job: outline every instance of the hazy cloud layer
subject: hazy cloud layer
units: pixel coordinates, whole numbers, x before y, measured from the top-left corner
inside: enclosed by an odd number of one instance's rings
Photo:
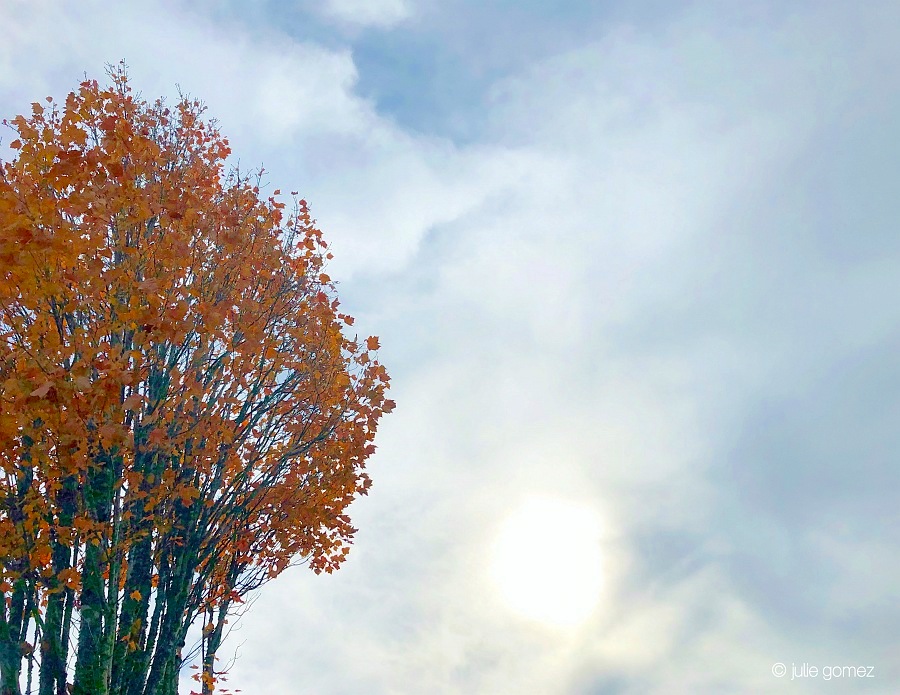
[[[262,2],[225,10],[158,2],[111,11],[99,3],[10,3],[0,13],[0,106],[8,116],[48,93],[60,97],[87,72],[99,76],[103,63],[127,58],[135,85],[148,96],[172,92],[174,83],[206,100],[244,164],[264,162],[273,188],[302,191],[336,253],[333,273],[361,333],[379,333],[399,409],[382,423],[371,496],[352,506],[359,539],[345,568],[328,578],[295,569],[266,587],[229,642],[241,651],[229,684],[246,692],[400,695],[594,695],[620,693],[896,692],[900,520],[897,513],[900,305],[898,86],[897,8],[886,2],[853,9],[843,3],[698,3],[678,7],[546,15],[541,8],[387,3],[378,14],[336,1],[315,36],[273,19],[288,9]],[[541,495],[597,510],[605,575],[600,605],[592,619],[575,629],[550,629],[510,614],[488,577],[493,540],[507,515]],[[469,73],[452,108],[468,137],[449,138],[447,123],[388,104],[361,68],[376,54],[390,54],[394,39],[425,63]],[[875,666],[873,679],[784,682],[770,673],[775,662]],[[532,52],[513,53],[506,16],[524,30],[542,21],[552,39]],[[473,45],[469,62],[439,63],[440,56],[459,54],[464,23],[498,39]],[[413,100],[430,76],[413,74],[391,87]],[[534,548],[534,562],[566,562],[550,548]],[[423,31],[440,49],[415,43]]]

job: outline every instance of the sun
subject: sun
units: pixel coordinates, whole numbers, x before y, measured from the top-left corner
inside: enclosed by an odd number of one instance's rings
[[[491,579],[501,598],[508,608],[521,617],[552,627],[573,628],[586,621],[596,610],[602,586],[602,571],[599,517],[592,508],[570,501],[546,497],[536,497],[528,500],[505,519],[495,539],[490,564]]]

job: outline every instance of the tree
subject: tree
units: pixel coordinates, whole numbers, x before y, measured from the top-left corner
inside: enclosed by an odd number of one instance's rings
[[[316,573],[337,569],[355,532],[345,509],[371,485],[363,470],[380,417],[395,405],[385,398],[388,374],[374,356],[378,339],[350,340],[343,332],[354,320],[340,311],[334,285],[323,268],[330,255],[304,200],[296,199],[289,215],[275,194],[261,198],[259,178],[224,169],[229,147],[198,101],[184,98],[173,108],[133,96],[123,66],[117,67],[107,88],[87,80],[60,105],[34,103],[32,116],[12,118],[17,154],[0,172],[0,593],[0,694],[19,694],[23,678],[42,695],[65,694],[71,677],[75,695],[170,695],[176,693],[188,628],[202,625],[200,648],[202,693],[212,693],[217,676],[214,665],[227,617],[241,598],[290,566],[306,560]]]

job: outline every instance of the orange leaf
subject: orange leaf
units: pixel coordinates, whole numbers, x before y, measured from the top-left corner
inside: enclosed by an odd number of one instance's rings
[[[52,554],[49,546],[41,545],[35,549],[32,555],[32,561],[35,566],[42,566],[47,564],[51,561]]]
[[[64,583],[67,588],[78,590],[80,587],[80,574],[76,568],[66,568],[59,572],[57,578]]]
[[[367,350],[377,350],[379,347],[379,339],[375,336],[371,336],[366,340]]]
[[[47,381],[30,393],[30,397],[31,396],[39,398],[43,398],[46,396],[53,385],[51,381]]]

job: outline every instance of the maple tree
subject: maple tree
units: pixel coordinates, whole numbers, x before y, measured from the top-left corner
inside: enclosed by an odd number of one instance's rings
[[[31,115],[12,118],[14,159],[0,167],[0,598],[0,695],[19,694],[22,680],[44,695],[169,695],[177,692],[189,627],[201,627],[199,675],[203,693],[212,693],[219,675],[214,666],[229,615],[245,595],[299,561],[329,573],[345,559],[354,531],[346,506],[371,485],[364,468],[380,417],[395,406],[385,395],[389,377],[375,356],[378,338],[351,339],[343,333],[354,319],[340,312],[335,287],[323,268],[330,255],[305,202],[293,195],[293,207],[260,193],[259,178],[225,168],[229,147],[198,101],[184,98],[173,108],[134,96],[122,66],[111,70],[108,87],[87,80],[60,105],[35,103]]]

